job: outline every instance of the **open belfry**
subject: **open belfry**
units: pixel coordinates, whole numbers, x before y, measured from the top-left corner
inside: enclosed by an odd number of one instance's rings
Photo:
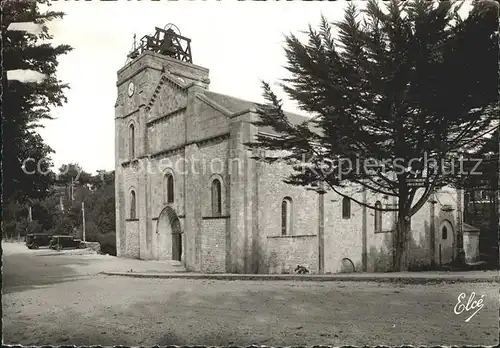
[[[117,74],[118,95],[115,107],[116,243],[118,256],[148,260],[170,260],[181,263],[187,270],[208,273],[292,273],[297,266],[304,266],[314,273],[334,273],[344,271],[386,271],[391,269],[393,250],[392,238],[396,214],[376,212],[330,191],[311,191],[282,182],[293,169],[284,163],[267,164],[255,159],[252,152],[245,144],[253,140],[256,134],[279,137],[275,130],[251,124],[258,119],[255,103],[210,91],[209,69],[193,64],[191,40],[183,36],[175,25],[166,25],[136,42],[126,64]],[[469,261],[477,260],[478,230],[461,222],[462,216],[456,206],[462,200],[462,193],[451,188],[442,188],[412,218],[412,235],[408,256],[410,265],[446,264],[463,248]],[[343,190],[358,200],[383,207],[398,204],[390,199],[353,186]],[[295,124],[307,121],[307,117],[287,113],[290,122]]]

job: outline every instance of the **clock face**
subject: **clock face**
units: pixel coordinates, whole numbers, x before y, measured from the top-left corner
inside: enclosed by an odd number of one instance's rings
[[[130,82],[128,86],[128,96],[131,97],[134,93],[135,87],[133,83],[134,82]]]

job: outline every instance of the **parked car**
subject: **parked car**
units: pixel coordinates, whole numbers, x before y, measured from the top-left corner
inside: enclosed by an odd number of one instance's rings
[[[25,237],[25,243],[29,250],[30,249],[37,249],[41,246],[49,246],[51,238],[51,236],[47,234],[27,234]]]
[[[84,247],[83,242],[79,239],[72,236],[62,235],[56,235],[51,238],[49,246],[51,249],[60,250],[66,248],[82,248]]]

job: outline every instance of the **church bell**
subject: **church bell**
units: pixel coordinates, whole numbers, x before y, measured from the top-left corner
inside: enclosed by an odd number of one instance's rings
[[[165,55],[171,56],[175,56],[177,53],[177,49],[173,42],[173,36],[169,29],[165,35],[164,38],[161,50],[161,53]]]

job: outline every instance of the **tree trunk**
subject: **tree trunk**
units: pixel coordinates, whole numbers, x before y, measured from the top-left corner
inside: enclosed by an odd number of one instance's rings
[[[476,191],[473,191],[474,195],[473,200],[473,217],[474,215],[473,223],[474,225],[477,224],[478,216],[478,211],[476,203]]]
[[[404,214],[399,213],[396,225],[396,232],[394,238],[393,265],[393,271],[399,272],[408,270],[408,254],[409,242],[411,234],[411,220],[408,213]],[[408,217],[407,219],[404,217]]]

